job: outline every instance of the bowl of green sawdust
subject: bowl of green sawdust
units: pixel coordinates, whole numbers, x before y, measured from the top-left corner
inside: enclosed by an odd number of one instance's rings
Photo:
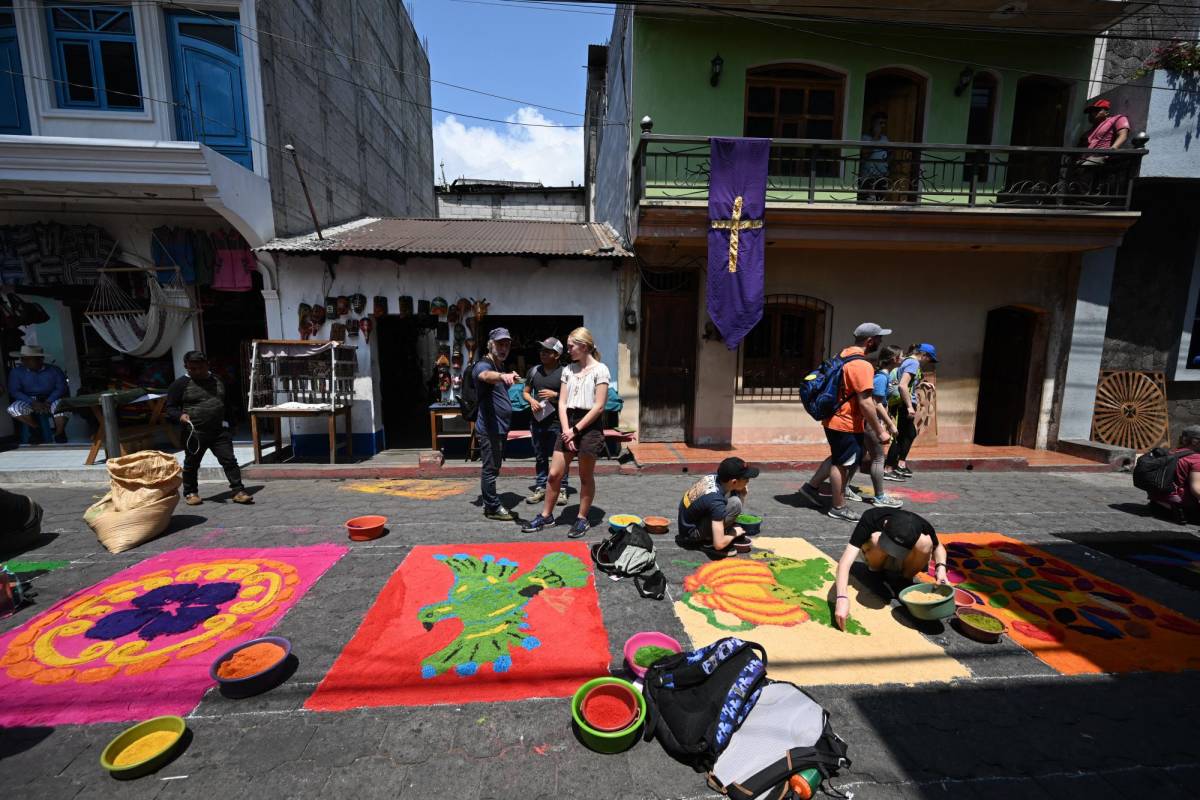
[[[969,638],[984,643],[996,643],[1006,631],[1006,625],[1002,620],[986,612],[969,607],[961,607],[956,610],[957,626],[960,632]]]
[[[626,641],[623,651],[625,662],[633,673],[639,678],[644,677],[647,670],[652,664],[660,658],[682,652],[682,648],[678,641],[668,635],[655,631],[645,631],[634,634]]]

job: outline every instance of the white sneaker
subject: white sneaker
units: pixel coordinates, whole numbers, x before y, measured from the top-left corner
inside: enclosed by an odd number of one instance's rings
[[[892,508],[898,508],[903,506],[903,501],[888,494],[884,494],[873,498],[869,498],[870,502],[877,506]]]

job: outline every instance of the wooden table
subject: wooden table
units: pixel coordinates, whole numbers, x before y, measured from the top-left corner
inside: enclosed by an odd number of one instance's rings
[[[127,455],[129,451],[126,444],[164,434],[176,449],[182,447],[178,429],[167,422],[165,415],[166,394],[146,400],[136,400],[125,404],[132,405],[143,402],[149,407],[150,413],[149,420],[145,423],[133,425],[119,426],[120,456]],[[85,461],[85,465],[93,465],[100,449],[104,447],[106,431],[102,408],[99,404],[89,406],[98,422],[98,427],[92,438],[91,446]],[[116,457],[112,454],[106,453],[106,459]]]
[[[339,415],[344,417],[347,461],[353,461],[352,424],[352,406],[348,405],[331,410],[313,410],[285,409],[281,410],[257,409],[250,411],[252,440],[255,464],[261,464],[261,442],[258,421],[260,417],[273,420],[275,454],[279,453],[282,442],[282,429],[281,420],[285,417],[327,417],[330,458],[330,464],[336,463],[337,446],[336,441],[336,420]]]
[[[431,406],[429,410],[430,416],[431,438],[431,450],[439,450],[439,440],[450,438],[466,438],[469,442],[473,441],[474,429],[474,421],[470,422],[466,433],[445,433],[440,431],[439,420],[448,417],[453,418],[461,415],[461,411],[458,406]],[[467,461],[471,458],[470,448],[468,448]]]

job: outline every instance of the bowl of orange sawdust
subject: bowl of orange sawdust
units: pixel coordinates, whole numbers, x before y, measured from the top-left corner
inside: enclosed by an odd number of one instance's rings
[[[217,658],[210,667],[210,677],[218,683],[223,694],[234,696],[243,696],[259,693],[273,687],[280,681],[291,653],[291,644],[288,639],[276,636],[268,636],[245,642],[229,650]]]
[[[121,779],[133,779],[155,772],[170,761],[181,751],[187,729],[186,722],[178,716],[160,716],[137,724],[127,729],[111,740],[101,753],[100,763],[113,777]]]

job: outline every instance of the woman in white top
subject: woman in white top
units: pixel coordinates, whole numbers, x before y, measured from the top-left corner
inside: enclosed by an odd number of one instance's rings
[[[586,534],[590,526],[588,516],[595,494],[594,468],[597,458],[604,453],[605,442],[602,418],[611,379],[609,370],[601,361],[592,335],[586,328],[580,327],[571,332],[567,340],[567,349],[573,363],[563,370],[558,412],[563,433],[555,447],[543,509],[522,531],[530,533],[539,532],[556,524],[553,514],[563,477],[571,460],[578,455],[580,484],[579,507],[576,520],[568,534],[569,538],[578,538]]]

